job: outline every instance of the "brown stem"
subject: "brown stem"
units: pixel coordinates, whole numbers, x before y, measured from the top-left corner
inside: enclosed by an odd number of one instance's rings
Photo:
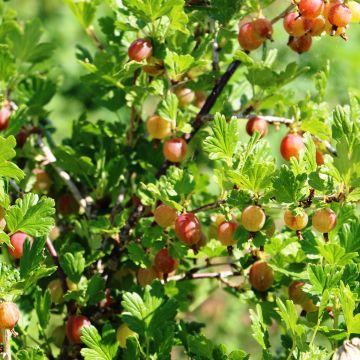
[[[243,272],[241,271],[231,271],[227,270],[229,271],[216,272],[204,273],[196,273],[188,275],[187,273],[176,275],[169,277],[168,277],[167,281],[172,281],[170,280],[177,281],[193,280],[202,279],[221,279],[229,277],[239,276],[243,274]]]
[[[209,210],[216,209],[220,207],[220,206],[226,202],[225,200],[219,200],[205,205],[204,205],[190,211],[192,213],[196,213]]]
[[[290,5],[282,12],[277,16],[272,19],[271,22],[273,24],[285,17],[287,14],[293,10],[295,6],[293,5],[295,4],[292,4]]]
[[[92,25],[91,25],[85,30],[87,34],[93,42],[99,51],[103,51],[104,49],[104,47],[100,41],[95,33],[94,29]]]

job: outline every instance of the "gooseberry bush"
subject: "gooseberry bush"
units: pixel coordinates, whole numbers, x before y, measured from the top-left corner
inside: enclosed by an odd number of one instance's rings
[[[353,46],[345,31],[360,21],[360,4],[354,1],[326,0],[275,1],[269,0],[105,0],[82,1],[64,0],[88,39],[72,51],[80,69],[77,87],[86,89],[89,100],[84,107],[105,109],[118,120],[96,119],[85,110],[72,124],[72,134],[57,144],[53,136],[56,128],[48,105],[60,89],[61,65],[53,54],[59,44],[48,42],[39,19],[27,21],[18,18],[10,3],[1,1],[0,46],[0,245],[0,340],[3,359],[31,359],[216,359],[360,359],[360,242],[358,203],[360,199],[360,92],[349,89],[348,104],[328,104],[325,94],[330,65],[326,58],[321,59],[323,68],[307,79],[309,92],[299,91],[295,82],[310,70],[295,53],[289,64],[277,53],[282,39],[289,36],[286,52],[314,51],[321,36],[330,42],[348,40],[344,46]],[[211,324],[197,319],[195,309],[212,297],[219,287],[239,305],[230,315],[234,324],[253,336],[254,344],[249,348],[239,335],[236,347],[231,349],[206,332]],[[239,322],[245,308],[249,323]]]

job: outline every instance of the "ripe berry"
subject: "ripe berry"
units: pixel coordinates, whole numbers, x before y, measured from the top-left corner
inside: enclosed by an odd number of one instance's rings
[[[300,16],[297,12],[291,12],[293,13],[288,13],[284,18],[283,24],[285,29],[288,34],[295,37],[299,37],[305,35],[305,34],[309,29],[309,22],[305,21],[304,17]]]
[[[289,37],[288,46],[293,50],[299,54],[301,54],[308,51],[311,47],[312,43],[312,38],[310,34],[306,34],[300,37]]]
[[[252,265],[250,269],[249,276],[249,281],[253,288],[261,292],[268,290],[272,285],[274,280],[274,276],[272,268],[265,262],[262,261],[258,261]]]
[[[242,25],[239,31],[238,38],[239,43],[241,47],[245,50],[249,51],[254,50],[260,47],[263,42],[263,39],[262,39],[255,33],[253,24],[251,23],[247,23],[243,25]]]
[[[297,158],[300,151],[301,150],[305,147],[302,136],[295,134],[290,133],[285,136],[281,142],[280,149],[281,154],[282,156],[285,160],[289,160],[293,156]]]
[[[73,315],[68,318],[66,326],[66,334],[70,342],[76,344],[80,344],[81,342],[81,331],[84,326],[88,326],[92,324],[91,323],[88,318],[82,315]]]
[[[117,330],[117,334],[116,334],[119,345],[122,348],[126,348],[126,340],[129,336],[133,336],[137,334],[129,328],[126,324],[121,324]]]
[[[332,7],[338,4],[341,4],[342,2],[342,0],[331,0],[325,4],[322,15],[327,19],[328,17],[329,12]]]
[[[304,310],[308,312],[312,312],[317,310],[317,308],[312,301],[308,296],[302,289],[304,283],[299,281],[295,281],[290,285],[288,289],[289,297],[295,304],[301,305]]]
[[[48,285],[50,292],[52,302],[56,304],[61,302],[64,294],[61,281],[59,280],[61,279],[55,279],[51,281],[50,281]]]
[[[293,214],[291,210],[287,209],[284,213],[284,221],[287,226],[288,227],[293,230],[301,230],[306,227],[306,226],[308,222],[308,216],[304,211],[300,214],[296,215]]]
[[[196,216],[192,213],[186,213],[178,216],[175,223],[175,232],[178,239],[186,245],[189,246],[196,244],[200,240],[201,236],[201,225],[199,221]]]
[[[154,214],[154,219],[157,224],[163,228],[166,228],[171,226],[175,224],[175,221],[177,217],[177,213],[176,209],[173,208],[164,204],[161,204],[155,209]]]
[[[152,54],[152,45],[150,41],[146,39],[137,39],[130,45],[128,51],[128,55],[130,59],[139,62],[149,58]]]
[[[234,222],[223,221],[218,227],[217,234],[218,241],[219,240],[223,245],[228,246],[230,246],[236,244],[236,240],[233,240],[233,236],[237,228],[238,224]]]
[[[331,24],[337,27],[345,27],[350,23],[352,15],[351,11],[347,5],[343,4],[336,4],[330,8],[328,15],[328,19]]]
[[[194,101],[195,97],[195,93],[190,89],[186,88],[178,88],[175,92],[176,95],[179,101],[179,105],[182,107],[185,107]]]
[[[155,115],[149,118],[146,125],[147,126],[147,130],[150,136],[155,139],[163,139],[170,135],[171,133],[171,122],[167,121],[159,116]]]
[[[20,314],[19,310],[16,304],[11,302],[3,302],[1,303],[0,304],[0,329],[5,329],[10,330],[14,328],[19,320]]]
[[[33,241],[33,238],[25,233],[24,233],[20,231],[13,234],[10,239],[10,242],[14,248],[15,249],[8,248],[10,255],[17,259],[21,258],[23,254],[23,246],[26,239],[29,239],[31,245]]]
[[[59,198],[57,202],[57,209],[60,214],[65,215],[74,214],[78,213],[79,209],[79,206],[77,202],[71,194],[64,194],[59,197]]]
[[[262,137],[266,136],[268,132],[268,125],[267,121],[259,117],[255,116],[254,116],[250,118],[249,119],[247,123],[246,128],[247,133],[251,136],[256,132],[259,132],[261,136]]]
[[[263,39],[271,39],[272,37],[273,31],[272,22],[265,18],[258,18],[252,22],[253,27],[255,34],[259,37]]]
[[[324,158],[322,153],[318,150],[316,150],[316,162],[318,166],[323,165],[324,163]]]
[[[48,192],[51,186],[52,182],[51,178],[50,177],[46,171],[42,169],[35,169],[32,171],[36,178],[34,185],[33,183],[33,188],[32,188],[34,192]]]
[[[178,163],[184,160],[186,156],[187,152],[187,145],[186,141],[182,138],[174,138],[168,140],[164,143],[163,150],[164,157],[169,161],[174,163]]]
[[[320,15],[323,10],[324,4],[323,0],[300,0],[299,5],[298,3],[299,11],[303,17],[309,19],[313,19]]]
[[[11,113],[10,109],[8,105],[5,105],[1,108],[0,113],[0,131],[7,129],[9,121],[9,116],[10,118]]]
[[[356,23],[360,22],[360,3],[359,3],[355,1],[350,1],[348,4],[350,10],[352,14],[351,21],[352,23]]]
[[[160,272],[166,274],[168,274],[175,270],[177,266],[177,262],[168,254],[168,250],[164,248],[164,249],[159,250],[155,257],[154,262],[155,268]]]
[[[138,282],[141,287],[145,287],[146,285],[150,285],[157,277],[158,279],[160,275],[157,269],[153,266],[149,268],[141,268],[138,270],[136,275],[137,279]]]
[[[309,26],[309,34],[312,36],[320,36],[325,30],[326,26],[326,22],[324,17],[320,15],[320,16],[310,20],[311,19],[308,20],[310,25]]]
[[[266,220],[266,216],[263,210],[258,206],[254,205],[250,205],[244,209],[241,215],[241,222],[243,226],[247,231],[254,232],[261,230],[264,225]]]
[[[321,233],[327,233],[329,232],[335,227],[336,223],[336,213],[332,210],[328,208],[323,208],[325,209],[320,209],[316,210],[313,216],[312,220],[312,224],[315,229]]]

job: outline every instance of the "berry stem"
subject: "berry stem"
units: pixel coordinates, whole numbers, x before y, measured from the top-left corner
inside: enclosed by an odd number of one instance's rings
[[[285,17],[286,15],[294,9],[295,5],[293,4],[290,5],[282,12],[271,20],[272,25],[273,24]]]
[[[219,208],[223,203],[224,205],[226,201],[224,200],[220,200],[207,204],[203,205],[197,208],[190,211],[190,212],[195,213],[201,212],[204,211],[211,210]]]

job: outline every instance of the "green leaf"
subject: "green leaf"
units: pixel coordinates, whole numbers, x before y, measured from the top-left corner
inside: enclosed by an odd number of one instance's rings
[[[346,253],[344,248],[337,244],[320,244],[318,247],[320,253],[330,265],[334,265],[343,266],[347,264],[353,263],[352,259],[356,258],[359,255],[355,252],[351,253]]]
[[[49,231],[53,228],[54,222],[53,216],[55,212],[54,205],[54,200],[43,196],[40,200],[38,195],[30,193],[25,195],[22,199],[17,199],[14,205],[7,210],[5,218],[6,220],[7,226],[11,233],[21,231],[31,236],[36,237],[48,235]]]
[[[16,154],[14,147],[16,146],[16,142],[15,137],[11,136],[7,138],[0,137],[0,176],[12,178],[18,182],[25,176],[24,172],[16,165],[8,160],[12,159]]]
[[[258,303],[256,306],[256,313],[254,310],[250,309],[250,315],[251,323],[252,321],[251,327],[253,331],[253,336],[255,339],[264,350],[268,349],[270,346],[269,340],[269,336],[266,325],[264,324],[261,306]]]
[[[50,318],[51,297],[49,289],[44,290],[46,291],[42,295],[42,291],[39,287],[36,289],[35,296],[35,308],[39,322],[41,328],[45,330],[49,322]]]
[[[342,269],[335,266],[332,266],[328,264],[324,266],[324,267],[320,265],[310,264],[308,268],[308,275],[311,286],[308,291],[314,294],[322,294],[325,289],[330,289],[338,287],[342,274]]]
[[[100,302],[105,296],[105,280],[99,275],[101,274],[95,274],[89,281],[87,286],[86,295],[88,304],[96,304]]]
[[[205,139],[203,145],[205,151],[209,153],[209,158],[214,160],[219,159],[224,160],[230,167],[232,163],[232,158],[235,152],[238,142],[238,135],[239,129],[238,120],[234,117],[228,124],[224,116],[218,113],[217,113],[211,126],[212,134]]]
[[[360,332],[360,314],[356,314],[354,317],[355,305],[355,299],[354,295],[350,289],[348,285],[345,286],[342,281],[340,284],[340,290],[339,295],[342,308],[345,320],[347,326],[348,334],[352,333],[357,334]]]
[[[180,80],[180,79],[191,67],[194,62],[194,58],[189,54],[183,55],[168,50],[166,51],[165,64],[168,75],[171,79],[175,81]]]
[[[43,360],[47,359],[47,358],[43,352],[43,350],[38,347],[35,348],[29,347],[25,349],[23,349],[21,350],[16,352],[16,359],[19,360]]]
[[[80,280],[85,268],[85,260],[82,252],[78,252],[72,253],[68,252],[66,253],[60,257],[60,262],[61,266],[65,273],[70,279],[72,281],[78,284]]]
[[[14,58],[9,49],[7,45],[0,44],[0,80],[6,82],[14,75],[16,71]]]
[[[96,11],[96,6],[98,2],[97,0],[93,1],[79,0],[81,1],[73,0],[65,0],[65,2],[69,7],[77,18],[80,23],[85,29],[89,27],[94,20],[95,19]]]
[[[178,103],[178,99],[177,96],[173,93],[168,93],[165,98],[160,104],[159,109],[158,107],[158,112],[161,117],[171,122],[176,120],[177,116]]]

